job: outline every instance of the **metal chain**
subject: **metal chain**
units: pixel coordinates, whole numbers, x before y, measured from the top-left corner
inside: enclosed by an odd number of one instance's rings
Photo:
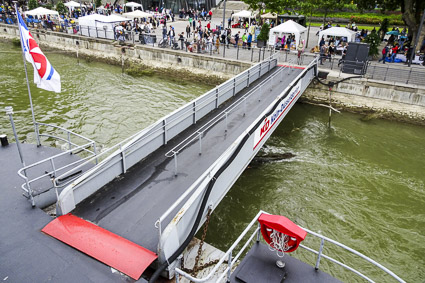
[[[217,260],[212,260],[208,262],[203,264],[203,265],[197,267],[197,271],[200,271],[204,269],[214,265],[218,263],[219,261],[219,259],[215,259]],[[180,269],[185,272],[189,274],[191,274],[195,272],[194,269],[185,268],[184,265],[184,260],[182,257],[181,262],[181,267]],[[224,263],[222,264],[226,264],[229,262],[226,260],[222,262]]]
[[[204,226],[203,233],[200,243],[198,248],[197,255],[195,258],[195,263],[193,268],[192,269],[186,268],[184,266],[184,257],[181,258],[181,265],[180,269],[185,272],[192,275],[192,276],[196,276],[197,272],[214,265],[218,263],[221,259],[212,260],[203,264],[199,266],[199,260],[202,252],[202,248],[205,241],[206,235],[208,228],[209,223],[212,210],[213,209],[209,208],[207,214],[207,218]],[[227,264],[228,260],[226,260],[222,263]]]
[[[195,263],[194,265],[192,274],[195,275],[199,268],[198,266],[200,257],[202,252],[202,249],[206,236],[209,223],[212,210],[210,206],[208,209],[208,210],[202,236],[201,240],[199,244],[197,255],[195,259]]]

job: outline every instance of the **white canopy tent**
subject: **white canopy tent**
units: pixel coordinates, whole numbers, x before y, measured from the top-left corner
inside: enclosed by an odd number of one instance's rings
[[[269,35],[269,39],[268,44],[271,45],[275,45],[277,38],[286,35],[294,34],[295,36],[296,45],[298,45],[301,40],[306,38],[306,34],[307,28],[291,20],[289,20],[271,29],[270,30]]]
[[[318,46],[320,43],[320,39],[321,41],[322,37],[332,36],[337,37],[345,37],[347,38],[347,42],[354,42],[355,40],[356,32],[353,31],[343,27],[334,27],[324,30],[320,31],[319,33]]]
[[[276,19],[277,17],[277,15],[278,14],[269,12],[260,16],[261,18],[270,19]]]
[[[251,22],[251,18],[255,18],[255,17],[252,13],[252,12],[246,10],[242,10],[242,11],[235,13],[232,15],[232,18],[247,18],[249,19],[249,23]]]
[[[67,7],[68,7],[69,11],[71,11],[75,9],[76,8],[80,8],[80,3],[73,1],[69,1],[71,2],[67,2],[63,4]],[[87,6],[81,3],[81,7],[85,7]]]
[[[59,15],[57,11],[47,9],[42,7],[38,7],[38,8],[28,11],[27,10],[24,14],[27,16],[29,15],[36,16],[50,15],[54,15],[58,16]]]
[[[74,1],[71,1],[64,3],[65,6],[69,8],[71,8],[80,7],[80,3]],[[81,3],[81,7],[85,7],[87,6]]]
[[[122,16],[123,16],[127,18],[133,19],[134,18],[146,18],[153,17],[153,15],[149,13],[144,12],[139,10],[138,10],[131,12],[122,14]]]
[[[142,10],[143,12],[143,5],[135,2],[127,2],[129,3],[125,3],[124,6],[127,7],[131,7],[132,11],[134,11],[134,8],[139,8],[139,6]]]
[[[81,32],[82,35],[93,37],[102,37],[112,39],[114,39],[114,35],[113,31],[116,24],[122,22],[126,21],[130,21],[130,19],[115,15],[108,16],[97,14],[92,14],[87,16],[81,17],[78,19]]]

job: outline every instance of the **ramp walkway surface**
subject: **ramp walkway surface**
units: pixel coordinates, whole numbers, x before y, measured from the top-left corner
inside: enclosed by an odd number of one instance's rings
[[[266,81],[268,77],[273,76],[281,67],[275,67],[270,73],[263,76],[211,113],[128,170],[125,174],[119,176],[94,194],[79,204],[73,212],[77,216],[94,223],[151,251],[157,251],[159,237],[155,222],[214,162],[260,115],[293,80],[302,70],[294,68],[281,72],[270,82]],[[248,99],[230,112],[223,118],[205,131],[204,127],[210,123],[218,115],[229,110],[234,102],[248,92],[252,92]],[[204,131],[201,144],[196,140],[186,145],[178,145],[192,134],[200,130]],[[164,223],[163,228],[167,225],[185,202],[184,200],[168,217]],[[165,155],[171,150],[178,151],[177,167],[174,159]]]

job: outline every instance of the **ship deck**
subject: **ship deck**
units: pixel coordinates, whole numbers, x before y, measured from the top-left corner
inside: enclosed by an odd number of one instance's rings
[[[265,86],[248,101],[246,116],[242,107],[228,116],[227,127],[224,119],[209,129],[204,135],[202,142],[202,155],[199,155],[199,144],[195,142],[186,147],[183,152],[179,154],[177,176],[174,175],[174,160],[164,156],[167,152],[230,105],[231,101],[226,103],[152,154],[128,170],[126,174],[119,176],[92,196],[77,206],[73,213],[152,251],[156,251],[158,242],[158,230],[154,227],[155,222],[180,196],[247,128],[288,85],[302,70],[294,69],[288,74],[286,73],[277,87]],[[16,145],[11,144],[7,147],[0,147],[0,160],[3,165],[0,175],[2,194],[0,201],[0,224],[2,228],[2,241],[0,241],[0,278],[13,282],[115,282],[132,280],[98,261],[53,238],[42,233],[41,229],[51,221],[52,217],[37,207],[33,208],[27,199],[23,196],[20,187],[23,181],[16,173],[22,167],[17,152]],[[21,144],[27,164],[60,153],[59,149],[27,144]],[[240,92],[233,100],[238,98],[268,77],[264,76],[251,85],[251,87]],[[165,221],[170,221],[180,207]],[[146,282],[142,276],[138,282]]]
[[[281,282],[290,283],[294,282],[313,283],[339,283],[341,282],[328,274],[320,270],[316,270],[313,266],[307,264],[287,254],[282,257],[278,257],[275,251],[271,251],[268,245],[260,242],[256,242],[232,274],[230,280],[231,283],[245,283],[268,282]],[[282,268],[279,268],[276,264],[277,261],[281,261],[286,265]]]

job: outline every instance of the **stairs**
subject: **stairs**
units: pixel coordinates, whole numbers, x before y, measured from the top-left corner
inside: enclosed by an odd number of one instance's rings
[[[128,240],[110,232],[98,226],[73,215],[71,213],[58,217],[45,226],[41,231],[51,236],[110,266],[129,276],[135,280],[138,280],[142,274],[157,257],[155,253],[144,248]]]
[[[226,21],[231,15],[232,11],[236,13],[237,12],[243,10],[249,10],[249,5],[241,1],[226,1],[226,8],[225,15]],[[215,18],[221,18],[222,20],[223,15],[224,1],[221,1],[221,2],[217,7],[212,10],[214,19]]]

